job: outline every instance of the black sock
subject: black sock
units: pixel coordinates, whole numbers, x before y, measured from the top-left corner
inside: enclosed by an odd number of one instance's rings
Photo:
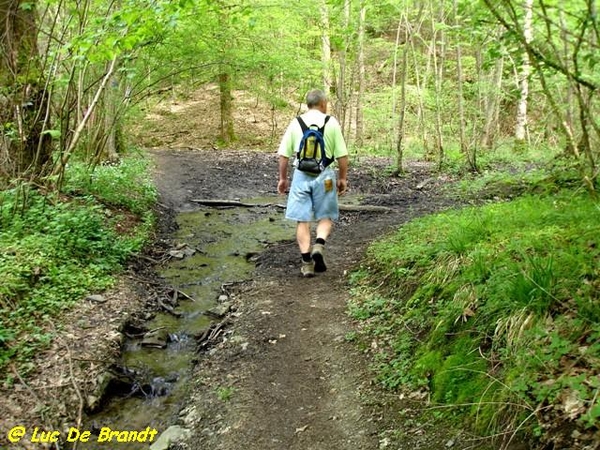
[[[317,238],[316,241],[317,244],[325,245],[325,240],[321,238]]]
[[[302,258],[303,262],[310,262],[312,259],[310,251],[309,253],[301,253]]]

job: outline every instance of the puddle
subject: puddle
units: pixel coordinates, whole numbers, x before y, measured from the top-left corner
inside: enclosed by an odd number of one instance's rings
[[[283,218],[282,209],[257,207],[253,208],[204,208],[179,214],[176,220],[180,227],[173,240],[192,254],[179,260],[174,260],[159,273],[167,282],[194,300],[180,299],[179,304],[173,311],[181,317],[162,312],[146,324],[147,328],[161,334],[167,342],[166,348],[147,348],[141,345],[141,340],[128,340],[124,346],[121,365],[136,374],[134,390],[129,385],[122,396],[112,398],[99,413],[92,416],[82,429],[99,431],[103,426],[115,430],[144,430],[148,427],[157,429],[159,434],[175,421],[181,405],[186,398],[192,375],[193,361],[197,353],[197,336],[202,335],[215,320],[204,313],[218,305],[218,299],[223,294],[221,286],[250,279],[254,269],[251,256],[257,255],[270,243],[293,239],[295,225]],[[104,449],[118,445],[125,445],[127,449],[148,449],[148,443],[98,443],[93,436],[89,443],[79,443],[78,448]],[[278,198],[256,198],[243,201],[250,203],[277,203]]]

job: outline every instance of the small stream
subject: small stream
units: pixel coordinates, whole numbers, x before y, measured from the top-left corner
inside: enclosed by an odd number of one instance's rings
[[[254,268],[253,256],[259,254],[268,244],[294,238],[294,224],[283,219],[281,210],[265,207],[250,208],[204,208],[194,211],[180,213],[176,218],[179,228],[173,239],[177,246],[188,253],[184,258],[172,260],[159,274],[166,282],[193,299],[181,299],[174,312],[181,317],[166,312],[158,314],[146,324],[147,330],[157,330],[167,342],[166,348],[149,348],[142,345],[142,339],[128,339],[124,345],[121,364],[127,370],[135,372],[136,378],[141,380],[134,392],[124,392],[110,399],[101,411],[90,418],[90,422],[83,428],[87,430],[98,430],[104,426],[116,430],[143,430],[149,427],[157,429],[159,434],[176,420],[179,409],[187,397],[197,351],[197,337],[202,335],[217,319],[206,313],[225,301],[223,286],[232,283],[251,279]],[[80,444],[79,448],[111,448],[116,445],[125,445],[127,449],[148,449],[148,443],[131,443],[124,444],[96,443],[93,438],[89,443]],[[246,203],[273,203],[273,198],[244,199]]]

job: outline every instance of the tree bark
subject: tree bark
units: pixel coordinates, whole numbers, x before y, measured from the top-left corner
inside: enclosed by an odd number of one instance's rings
[[[365,86],[365,61],[364,50],[365,32],[366,10],[366,5],[364,0],[362,0],[360,7],[358,38],[358,89],[356,115],[356,144],[359,148],[363,146],[364,125],[363,108],[362,103],[364,98]]]
[[[329,13],[327,3],[323,0],[321,4],[322,34],[321,32],[322,48],[323,80],[323,88],[326,95],[330,94],[332,85],[330,73],[331,57],[331,45],[329,33]]]
[[[219,72],[217,77],[220,95],[220,139],[222,144],[227,145],[231,144],[235,139],[233,112],[232,81],[232,67],[233,61],[231,55],[231,50],[232,44],[226,30],[230,28],[231,17],[226,2],[218,2],[220,9],[218,13],[218,22],[223,33],[220,44],[221,62],[219,66]]]
[[[104,117],[105,121],[104,127],[106,136],[105,155],[104,155],[109,161],[114,162],[119,160],[119,154],[121,145],[120,140],[120,125],[119,110],[118,106],[120,94],[118,79],[113,75],[112,79],[109,81],[105,96],[106,100],[105,105]]]
[[[349,28],[351,15],[350,0],[344,0],[344,11],[343,34],[344,47],[340,53],[339,60],[339,72],[338,81],[336,89],[336,100],[337,98],[335,113],[341,126],[343,135],[346,135],[346,124],[348,104],[348,99],[350,98],[350,94],[347,90],[347,77],[348,63],[347,65],[348,52],[350,45],[350,32]]]
[[[113,75],[116,65],[117,57],[115,56],[109,64],[108,62],[105,76],[102,79],[99,86],[96,91],[93,98],[80,122],[78,124],[66,149],[62,154],[57,163],[53,169],[52,174],[58,177],[58,181],[57,186],[61,186],[64,177],[64,173],[66,166],[76,149],[83,132],[85,129],[101,98],[109,81]]]
[[[431,18],[432,34],[431,48],[432,46],[432,58],[435,80],[434,79],[435,93],[435,151],[437,154],[439,170],[443,166],[444,160],[444,146],[442,120],[442,110],[441,101],[444,70],[445,50],[445,34],[443,30],[436,30],[435,17],[435,9],[432,2]],[[440,17],[443,24],[444,19],[444,14],[443,5],[440,5],[441,10]],[[440,43],[438,48],[438,39]]]
[[[517,107],[515,131],[515,137],[517,146],[522,145],[526,139],[527,113],[529,90],[529,78],[531,71],[531,65],[528,51],[524,51],[520,74],[519,84],[520,94],[519,101]],[[523,26],[523,37],[526,44],[531,43],[533,38],[533,28],[532,24],[533,16],[533,0],[524,0],[524,8],[525,14]]]
[[[223,144],[231,144],[235,139],[233,115],[233,104],[231,75],[227,69],[223,66],[221,71],[218,76],[218,80],[220,93],[220,115],[221,119],[220,126],[220,134]]]
[[[463,84],[462,51],[459,35],[459,39],[456,43],[456,55],[457,77],[457,104],[459,123],[459,140],[460,150],[466,157],[470,170],[475,171],[477,170],[475,154],[474,150],[471,152],[466,140],[466,124],[464,107]],[[454,25],[457,30],[459,29],[457,0],[453,0],[453,7]]]
[[[497,127],[499,112],[500,99],[504,66],[504,57],[500,57],[496,62],[493,74],[492,89],[488,89],[485,101],[485,122],[481,144],[482,148],[490,148],[492,145],[492,140],[495,128]]]
[[[421,1],[416,19],[411,22],[418,24],[413,28],[406,15],[406,26],[409,30],[409,39],[407,43],[410,47],[412,57],[414,74],[417,97],[417,126],[418,132],[421,136],[422,140],[422,145],[425,155],[429,152],[428,145],[429,147],[428,130],[426,124],[425,115],[426,107],[425,109],[423,89],[427,82],[426,77],[430,67],[431,55],[431,47],[427,52],[427,63],[425,73],[421,74],[419,58],[415,43],[416,39],[421,36],[421,29],[427,17],[423,14],[426,4]],[[407,3],[407,15],[409,6]]]
[[[51,157],[51,137],[43,132],[48,102],[48,97],[37,46],[36,2],[24,2],[20,0],[0,0],[0,86],[5,88],[0,95],[0,122],[3,126],[0,142],[0,168],[2,175],[6,178],[25,176],[38,177]]]
[[[402,54],[402,59],[400,75],[400,95],[397,136],[396,141],[396,153],[397,175],[404,173],[403,166],[404,140],[405,130],[406,96],[406,80],[408,60],[409,36],[409,25],[407,15],[403,15],[398,24],[398,32],[396,42],[398,46],[399,42],[399,37],[401,24],[404,23],[405,29],[405,36]],[[396,62],[395,60],[394,73],[396,69]],[[394,74],[394,86],[395,84],[395,72]]]

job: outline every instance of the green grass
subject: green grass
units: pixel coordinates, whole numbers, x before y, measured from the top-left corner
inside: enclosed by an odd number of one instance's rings
[[[595,429],[600,412],[599,388],[600,356],[600,205],[583,192],[563,191],[549,196],[529,196],[508,202],[449,212],[416,220],[405,225],[394,234],[373,244],[361,269],[353,275],[353,296],[350,305],[350,314],[363,323],[364,339],[378,342],[374,362],[380,382],[391,388],[427,389],[435,403],[454,406],[451,413],[478,431],[492,433],[515,429],[525,419],[528,432],[544,430],[550,432],[554,423],[565,420],[585,430]],[[582,406],[572,422],[559,406],[551,410],[547,406],[561,404],[567,394],[578,397]]]
[[[148,179],[146,166],[137,159],[129,159],[117,166],[102,167],[84,184],[80,182],[70,184],[67,190],[72,195],[56,194],[45,194],[27,185],[0,192],[0,371],[14,362],[23,373],[27,371],[31,363],[31,357],[51,340],[61,313],[82,299],[87,293],[101,291],[109,287],[129,255],[140,250],[153,226],[153,215],[148,209],[155,201],[156,193],[149,183],[140,181]],[[81,177],[81,167],[74,167],[69,174]]]

